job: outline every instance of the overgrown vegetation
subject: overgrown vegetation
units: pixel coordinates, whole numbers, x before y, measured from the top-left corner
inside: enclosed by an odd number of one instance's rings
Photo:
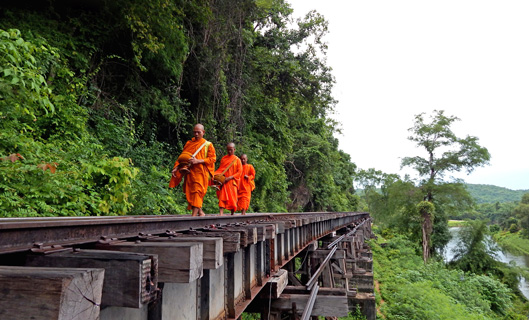
[[[256,185],[251,210],[265,212],[302,211],[355,211],[358,201],[351,184],[355,166],[349,156],[338,149],[337,126],[328,116],[336,103],[330,95],[334,80],[324,61],[326,46],[322,39],[327,31],[327,22],[317,12],[311,12],[303,19],[293,24],[290,6],[282,0],[197,1],[159,0],[72,2],[54,1],[4,1],[0,6],[0,93],[0,217],[75,215],[165,214],[185,213],[185,200],[180,190],[172,191],[167,186],[172,165],[183,145],[190,138],[193,125],[199,121],[206,126],[206,138],[214,143],[222,157],[226,142],[235,141],[238,153],[246,153],[257,170]],[[204,203],[206,212],[217,212],[214,193],[209,192]]]
[[[445,267],[444,263],[432,261],[425,265],[417,247],[403,236],[390,234],[386,234],[385,238],[379,235],[378,240],[370,242],[373,253],[375,277],[380,283],[380,296],[381,301],[380,310],[384,318],[389,319],[525,319],[528,310],[526,305],[514,303],[512,291],[505,285],[492,277],[467,272],[457,269],[452,270]]]

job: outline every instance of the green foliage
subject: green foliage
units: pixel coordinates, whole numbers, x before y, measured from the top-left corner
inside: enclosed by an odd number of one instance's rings
[[[490,185],[476,184],[466,184],[466,188],[478,204],[487,203],[492,204],[496,203],[517,202],[521,201],[522,197],[525,193],[529,192],[529,190],[512,190],[507,188]]]
[[[444,175],[449,172],[458,172],[464,170],[468,173],[472,172],[474,168],[488,164],[490,155],[486,148],[481,147],[478,143],[478,137],[467,136],[466,138],[459,138],[452,132],[450,127],[452,123],[459,120],[457,117],[444,115],[444,111],[435,110],[430,118],[430,122],[425,122],[424,113],[416,115],[414,127],[408,129],[412,134],[408,139],[417,143],[418,146],[424,148],[427,153],[428,157],[407,157],[402,160],[402,166],[410,166],[417,170],[420,176],[425,178],[422,184],[439,182]]]
[[[78,92],[77,82],[56,49],[50,46],[43,40],[36,40],[37,44],[24,40],[17,30],[1,31],[3,47],[8,48],[9,54],[2,56],[10,61],[5,64],[12,69],[12,73],[4,72],[0,79],[2,94],[6,99],[0,99],[0,114],[3,118],[0,125],[0,153],[3,157],[0,162],[1,179],[0,184],[0,209],[3,217],[30,216],[124,214],[133,206],[129,198],[131,190],[131,182],[137,174],[137,169],[132,168],[128,159],[116,157],[110,158],[100,152],[101,148],[90,137],[85,129],[86,115],[81,107],[75,104]],[[15,81],[15,75],[19,80]]]
[[[520,222],[520,227],[524,229],[522,233],[525,237],[529,238],[529,193],[525,193],[527,194],[524,194],[519,204],[514,208],[513,213],[519,220]]]
[[[493,239],[503,248],[515,254],[529,255],[529,239],[525,239],[524,237],[521,237],[520,233],[514,233],[504,231],[493,234]]]
[[[341,317],[337,319],[341,320],[367,320],[366,316],[363,314],[361,309],[359,305],[356,305],[356,306],[352,312],[349,312],[349,315],[346,317]]]
[[[409,166],[415,169],[419,175],[419,188],[425,200],[431,202],[435,205],[438,217],[433,228],[432,245],[427,246],[423,244],[424,251],[429,247],[432,254],[437,249],[442,249],[449,239],[447,228],[448,215],[453,211],[464,210],[472,205],[472,199],[461,183],[444,181],[445,175],[454,172],[465,171],[470,174],[476,167],[487,165],[490,158],[488,150],[478,144],[478,138],[470,136],[459,138],[451,131],[451,125],[459,118],[452,116],[445,116],[443,111],[435,110],[430,117],[430,121],[426,121],[424,112],[416,116],[414,126],[408,130],[413,134],[408,138],[426,151],[426,157],[415,156],[403,158],[401,166]],[[429,238],[429,232],[426,232],[425,241]],[[425,251],[425,260],[429,255]],[[426,228],[422,227],[423,233]]]
[[[478,211],[484,219],[488,219],[492,223],[501,225],[505,229],[509,225],[510,225],[508,221],[511,217],[513,213],[514,208],[516,204],[512,202],[507,202],[503,203],[499,202],[493,203],[482,203],[477,206],[476,211]]]
[[[256,185],[250,211],[280,212],[290,210],[311,210],[354,211],[358,202],[351,185],[355,167],[348,155],[340,151],[334,135],[340,129],[328,117],[336,103],[331,95],[334,79],[324,61],[326,47],[322,37],[327,33],[327,22],[315,11],[291,25],[292,10],[283,0],[261,1],[242,0],[221,2],[165,0],[105,1],[83,5],[51,1],[35,5],[11,2],[0,5],[0,29],[4,29],[0,37],[0,90],[0,157],[10,160],[2,161],[4,191],[2,205],[7,215],[150,214],[184,213],[186,205],[181,189],[174,191],[167,188],[172,164],[186,141],[194,124],[201,121],[206,126],[206,138],[220,147],[227,141],[235,141],[239,152],[247,153],[257,172]],[[217,212],[216,195],[208,191],[203,207],[209,212]],[[48,175],[41,186],[34,179],[36,173]],[[39,166],[54,165],[56,172],[34,169]],[[61,201],[54,199],[52,190],[61,190]]]
[[[460,241],[457,246],[453,260],[451,262],[452,265],[464,271],[480,274],[484,274],[495,270],[496,263],[492,256],[496,253],[488,246],[485,237],[488,231],[486,221],[478,221],[468,221],[466,225],[460,230]]]
[[[379,238],[377,242],[371,242],[374,260],[375,279],[379,281],[383,303],[380,307],[383,317],[390,319],[500,319],[507,315],[511,316],[517,313],[513,306],[511,292],[507,286],[492,278],[456,270],[447,269],[442,262],[432,262],[426,265],[422,263],[421,256],[413,249],[413,245],[405,237],[395,235],[390,239]]]

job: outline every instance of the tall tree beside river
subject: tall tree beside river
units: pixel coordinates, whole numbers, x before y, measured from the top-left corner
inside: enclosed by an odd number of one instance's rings
[[[449,238],[446,215],[446,211],[449,207],[460,206],[467,206],[472,202],[469,194],[461,183],[455,182],[448,182],[443,179],[448,173],[464,171],[470,173],[477,167],[486,165],[490,159],[490,155],[487,149],[479,145],[477,137],[469,136],[462,138],[457,137],[451,130],[451,125],[460,119],[454,116],[446,116],[442,110],[435,110],[430,117],[430,121],[425,120],[425,113],[416,115],[414,126],[408,130],[413,134],[408,139],[416,143],[418,147],[426,151],[426,157],[417,156],[403,158],[401,166],[409,166],[416,170],[419,176],[419,186],[424,200],[434,204],[436,215],[435,222],[430,212],[415,212],[422,216],[423,254],[425,262],[435,248],[442,248],[447,243]],[[429,233],[431,229],[433,232],[431,244]]]

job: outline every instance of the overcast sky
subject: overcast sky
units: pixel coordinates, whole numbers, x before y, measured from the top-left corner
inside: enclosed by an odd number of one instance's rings
[[[338,136],[341,149],[350,154],[353,162],[361,169],[373,168],[388,173],[405,174],[399,169],[402,157],[427,155],[407,139],[416,114],[424,112],[431,114],[433,110],[445,110],[445,115],[452,115],[462,119],[453,126],[453,130],[460,138],[469,135],[478,137],[480,145],[487,148],[491,155],[491,163],[488,167],[478,168],[469,176],[458,175],[468,183],[489,184],[516,190],[529,188],[529,135],[527,127],[529,118],[529,1],[447,0],[442,1],[412,0],[341,1],[335,0],[287,0],[294,10],[294,17],[303,16],[313,9],[324,15],[329,24],[327,64],[332,67],[336,82],[333,94],[338,103],[335,117],[342,123],[343,135]]]

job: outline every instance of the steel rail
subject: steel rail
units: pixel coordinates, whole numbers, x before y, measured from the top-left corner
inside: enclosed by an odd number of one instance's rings
[[[311,316],[312,312],[319,289],[319,285],[315,284],[317,285],[313,286],[306,306],[301,317],[301,320],[309,320]]]
[[[320,265],[306,284],[307,290],[311,290],[316,283],[319,276],[338,248],[336,245],[329,253],[324,260]]]
[[[341,241],[346,237],[353,235],[357,230],[360,227],[367,221],[370,221],[370,218],[363,220],[361,223],[354,227],[352,231],[348,232],[348,233],[341,236],[332,242],[327,246],[327,249],[329,249],[337,244]]]
[[[156,216],[126,216],[92,217],[14,218],[0,218],[0,253],[11,253],[29,250],[37,243],[52,245],[74,245],[99,241],[101,237],[114,238],[127,238],[137,236],[141,233],[146,234],[162,234],[169,230],[174,231],[183,231],[193,229],[216,228],[214,227],[249,223],[270,222],[300,218],[309,218],[313,216],[324,216],[328,214],[333,214],[338,218],[348,218],[347,222],[351,223],[355,220],[368,216],[368,213],[340,212],[311,212],[307,213],[262,213],[256,214],[227,216],[209,215],[202,217],[192,217],[188,215]]]

